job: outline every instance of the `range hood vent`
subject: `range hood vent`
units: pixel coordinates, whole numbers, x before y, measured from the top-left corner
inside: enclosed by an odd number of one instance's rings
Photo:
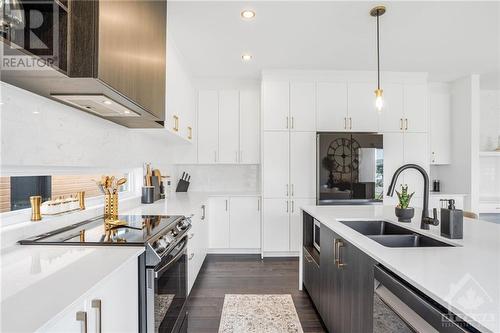
[[[139,114],[115,101],[103,94],[85,94],[77,95],[55,94],[51,94],[52,97],[63,102],[79,108],[85,111],[93,113],[103,117],[139,117]]]

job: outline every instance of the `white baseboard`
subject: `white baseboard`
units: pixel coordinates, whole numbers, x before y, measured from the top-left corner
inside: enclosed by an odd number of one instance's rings
[[[261,250],[260,248],[254,249],[237,249],[233,248],[229,249],[211,248],[213,249],[208,249],[207,252],[209,254],[261,254]]]
[[[263,252],[263,256],[264,258],[269,257],[300,257],[300,252],[294,252],[296,251],[290,252],[291,251],[280,252],[266,251],[268,252]]]

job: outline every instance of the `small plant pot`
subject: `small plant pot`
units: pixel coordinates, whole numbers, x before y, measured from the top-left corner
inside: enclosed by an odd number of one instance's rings
[[[398,218],[398,221],[401,222],[407,222],[405,223],[411,222],[411,220],[414,216],[414,208],[404,208],[406,209],[396,207],[395,210],[395,214]]]

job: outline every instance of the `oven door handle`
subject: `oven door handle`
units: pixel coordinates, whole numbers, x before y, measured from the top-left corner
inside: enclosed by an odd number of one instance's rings
[[[184,254],[184,250],[186,249],[187,245],[187,241],[185,241],[183,246],[177,255],[171,260],[166,264],[159,268],[154,270],[154,276],[156,280],[165,270],[166,270],[174,263]]]

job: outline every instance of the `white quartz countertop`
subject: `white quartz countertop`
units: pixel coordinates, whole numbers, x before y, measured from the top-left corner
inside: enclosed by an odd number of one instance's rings
[[[415,211],[415,217],[411,223],[399,223],[394,214],[394,207],[384,206],[306,206],[301,208],[349,242],[395,273],[403,279],[483,332],[500,332],[500,225],[478,220],[464,219],[464,240],[451,240],[441,237],[439,226],[431,226],[431,230],[420,230],[420,211]],[[400,248],[385,247],[339,222],[343,220],[386,220],[448,243],[459,245],[456,247]]]
[[[18,245],[1,251],[1,332],[32,332],[40,328],[52,318],[67,308],[103,279],[128,261],[134,259],[145,250],[141,247],[88,247],[66,246],[24,246]]]
[[[129,260],[133,260],[144,251],[143,247],[123,247],[102,246],[98,247],[76,246],[52,246],[42,245],[36,246],[14,245],[1,250],[0,254],[1,264],[1,332],[32,332],[40,328],[52,318],[66,309],[107,276],[119,268]],[[209,194],[201,192],[171,193],[168,199],[158,201],[153,204],[139,204],[132,208],[122,210],[119,214],[140,215],[184,215],[201,214],[201,204],[207,200]],[[46,231],[40,223],[35,226],[38,233],[42,233]],[[46,225],[53,229],[65,226],[61,223],[57,227]],[[68,218],[68,224],[79,222]],[[84,215],[86,219],[92,217]]]

